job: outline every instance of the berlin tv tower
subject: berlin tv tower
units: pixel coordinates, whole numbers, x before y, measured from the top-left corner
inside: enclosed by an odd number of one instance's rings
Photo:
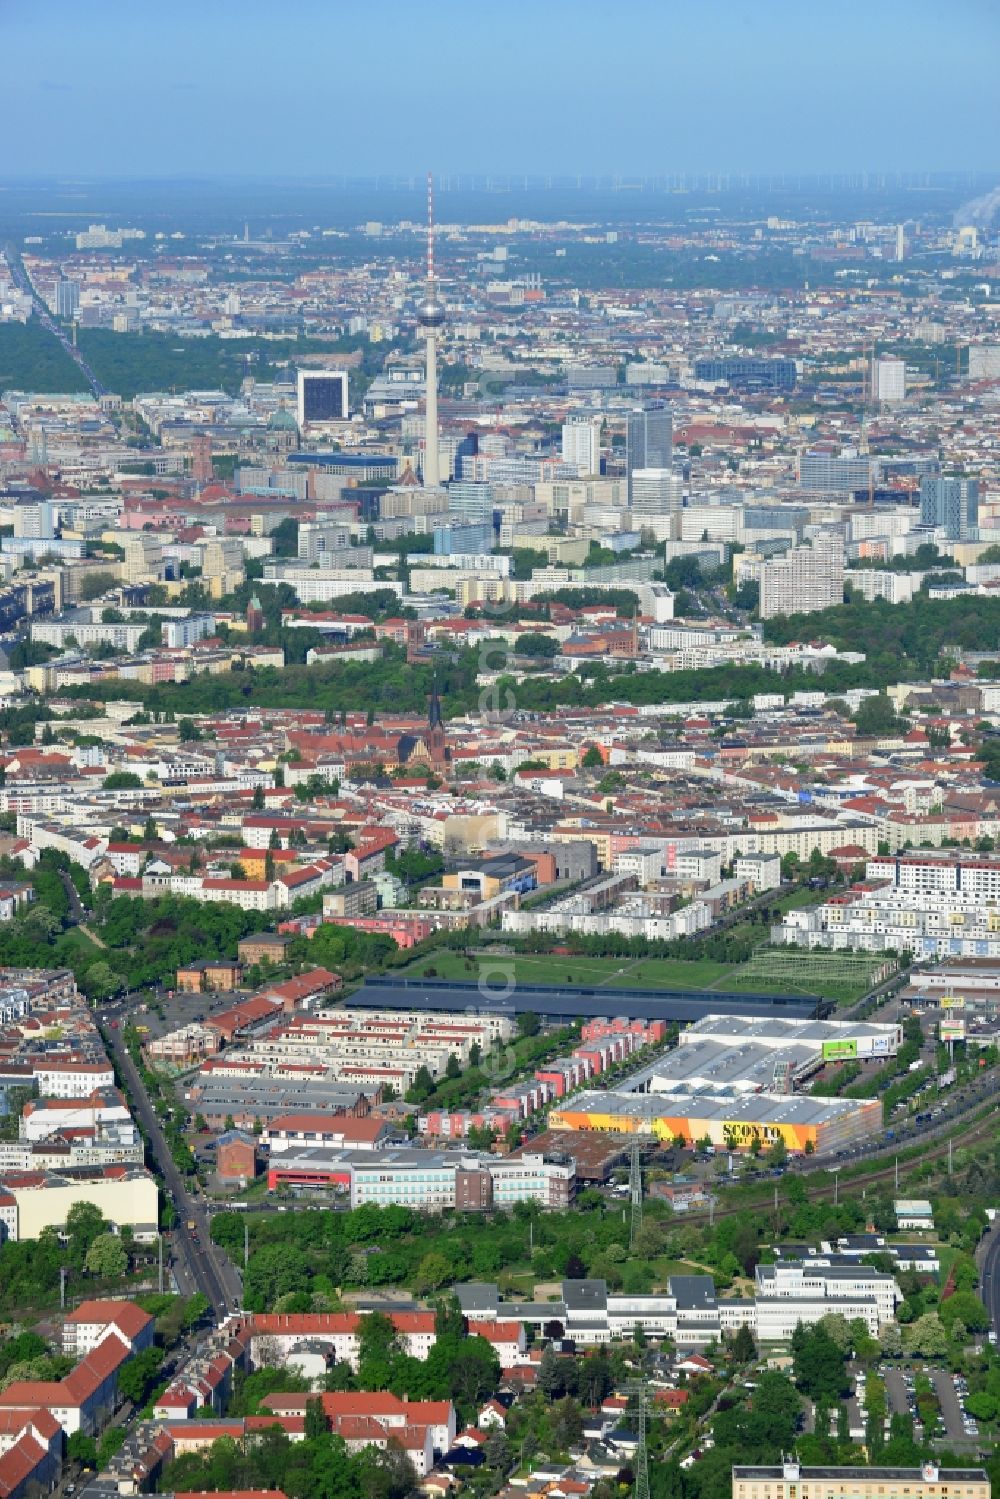
[[[423,469],[424,487],[438,487],[440,483],[437,395],[436,332],[445,322],[445,309],[437,294],[434,266],[433,176],[428,173],[427,275],[424,295],[416,309],[417,322],[426,334],[425,425],[425,439]]]

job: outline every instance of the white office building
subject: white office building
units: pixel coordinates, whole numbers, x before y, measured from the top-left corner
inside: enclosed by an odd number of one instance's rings
[[[598,474],[600,470],[600,421],[587,418],[572,420],[562,425],[561,451],[563,463],[574,467],[581,477]]]
[[[756,1278],[756,1335],[759,1342],[783,1342],[790,1339],[799,1323],[807,1326],[815,1323],[831,1312],[841,1313],[849,1320],[863,1319],[871,1336],[877,1336],[880,1328],[895,1319],[896,1308],[903,1298],[894,1276],[862,1264],[832,1264],[806,1260],[757,1266]]]
[[[901,402],[905,399],[906,389],[905,363],[902,359],[891,357],[883,357],[872,360],[872,391],[874,399],[880,403],[892,404]]]
[[[631,508],[633,516],[639,523],[646,518],[662,519],[680,515],[682,507],[683,489],[682,479],[667,468],[637,468],[631,472]]]

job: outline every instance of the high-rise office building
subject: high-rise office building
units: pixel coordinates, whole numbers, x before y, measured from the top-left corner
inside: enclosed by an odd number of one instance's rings
[[[63,319],[72,319],[80,308],[80,292],[78,283],[69,279],[60,279],[55,286],[55,303],[54,312],[57,317]]]
[[[873,358],[871,379],[873,399],[878,402],[891,404],[904,401],[906,393],[905,362],[901,359],[890,357]]]
[[[636,470],[671,470],[673,454],[673,426],[671,408],[663,403],[653,403],[634,410],[627,416],[626,449],[629,501],[632,501],[633,475]]]
[[[492,486],[488,483],[463,480],[449,484],[447,494],[447,511],[450,521],[469,523],[492,522]]]
[[[300,429],[311,423],[317,423],[346,420],[349,414],[348,397],[348,375],[346,371],[332,370],[299,370],[297,380],[297,418]]]
[[[669,469],[662,467],[645,467],[633,470],[630,474],[631,495],[629,505],[634,517],[661,518],[679,514],[682,507],[683,487],[681,478],[672,474]]]
[[[978,536],[979,485],[977,480],[945,476],[924,476],[921,480],[921,525],[943,529],[947,538],[955,540],[976,540]]]
[[[573,419],[562,426],[561,451],[563,462],[576,468],[580,476],[596,475],[600,470],[600,421],[589,419]]]
[[[55,536],[52,504],[47,499],[25,501],[15,504],[13,511],[13,533],[15,537],[45,540]]]
[[[627,450],[630,468],[647,468],[668,469],[672,468],[673,446],[673,434],[672,413],[670,407],[662,403],[656,403],[633,411],[628,415]]]
[[[495,539],[491,520],[476,523],[458,524],[450,523],[443,526],[436,526],[433,531],[433,554],[441,556],[464,555],[483,555],[491,551]]]

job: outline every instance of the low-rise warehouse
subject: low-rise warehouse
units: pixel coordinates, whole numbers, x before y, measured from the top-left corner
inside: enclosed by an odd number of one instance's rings
[[[550,1128],[562,1130],[588,1130],[645,1136],[664,1141],[683,1138],[687,1143],[707,1138],[714,1146],[729,1149],[749,1148],[755,1141],[766,1147],[781,1139],[789,1151],[826,1154],[873,1137],[882,1126],[881,1101],[846,1099],[821,1099],[803,1095],[755,1093],[741,1094],[731,1091],[711,1094],[696,1093],[586,1092],[555,1106],[549,1116]]]
[[[467,1012],[479,1017],[530,1012],[558,1023],[607,1015],[610,991],[583,987],[518,984],[494,1000],[473,983],[425,978],[404,979],[381,977],[369,978],[350,998],[347,1010],[374,1009],[392,1012],[407,1009],[446,1012]],[[614,1004],[623,1013],[646,1020],[679,1021],[686,1024],[702,1019],[707,1013],[765,1017],[773,1015],[807,1019],[826,1012],[830,1005],[815,995],[714,991],[691,989],[623,989],[613,991]]]
[[[798,1020],[772,1016],[764,1018],[726,1014],[709,1014],[682,1031],[679,1037],[680,1045],[691,1045],[703,1040],[725,1042],[733,1046],[750,1043],[763,1048],[807,1047],[821,1054],[823,1060],[851,1057],[859,1059],[882,1058],[895,1055],[903,1039],[901,1025],[866,1022],[843,1022],[832,1020]]]

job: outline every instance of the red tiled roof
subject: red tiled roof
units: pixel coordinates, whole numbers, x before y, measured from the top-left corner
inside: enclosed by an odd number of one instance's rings
[[[113,1324],[131,1337],[136,1336],[154,1321],[150,1315],[132,1301],[107,1299],[85,1301],[66,1317],[66,1322],[73,1324]]]

